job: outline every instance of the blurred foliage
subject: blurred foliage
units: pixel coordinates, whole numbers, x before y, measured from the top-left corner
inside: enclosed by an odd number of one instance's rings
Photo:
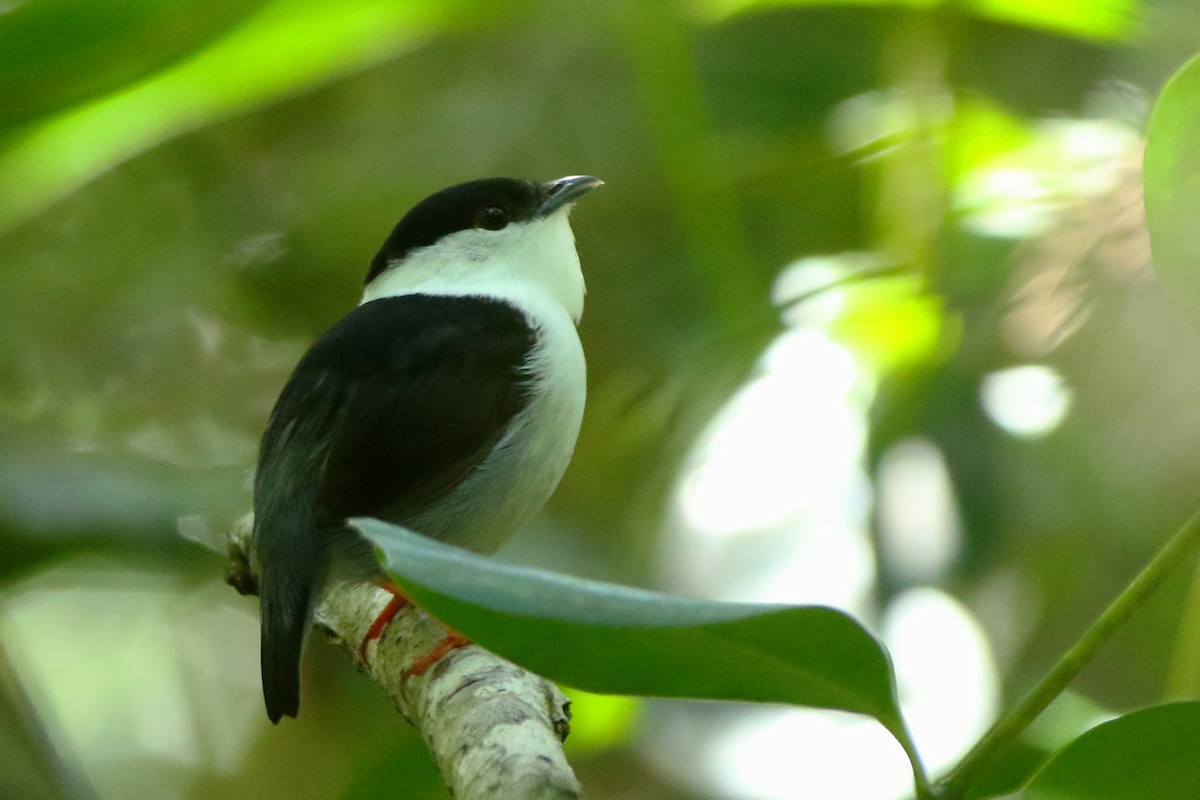
[[[1191,324],[1200,325],[1200,282],[1196,278],[1196,270],[1200,260],[1200,241],[1195,234],[1194,220],[1200,208],[1200,169],[1195,155],[1200,151],[1200,134],[1195,125],[1200,118],[1200,56],[1186,63],[1164,88],[1150,123],[1144,169],[1147,223],[1153,249],[1156,274],[1168,298]]]
[[[176,518],[191,517],[193,534],[214,537],[250,503],[245,482],[271,402],[304,346],[354,304],[367,261],[397,217],[432,189],[483,175],[597,174],[608,182],[573,218],[590,292],[582,333],[589,362],[589,406],[574,463],[543,518],[509,553],[544,566],[643,585],[658,583],[668,549],[661,537],[685,456],[779,331],[816,317],[869,368],[873,385],[865,473],[872,478],[894,444],[931,441],[946,460],[964,543],[938,581],[980,619],[1010,697],[1021,695],[1194,507],[1200,463],[1196,334],[1167,307],[1150,268],[1141,207],[1140,152],[1147,100],[1200,43],[1200,21],[1190,0],[925,0],[815,3],[762,0],[558,2],[237,0],[233,2],[22,0],[0,4],[0,546],[0,797],[380,797],[445,797],[420,741],[340,656],[315,640],[307,663],[305,715],[295,724],[269,730],[258,705],[254,608],[220,585],[221,559],[176,535]],[[1173,579],[1082,676],[1075,688],[1104,710],[1139,706],[1195,691],[1195,600]],[[656,761],[648,711],[574,760],[593,797],[728,797],[728,786],[688,787]],[[985,413],[979,397],[986,376],[1032,362],[1052,368],[1072,390],[1065,421],[1041,437],[1012,436]],[[879,603],[911,586],[908,575],[877,555]],[[1024,742],[1023,775],[1076,730],[1049,743]],[[782,291],[794,264],[807,282],[798,293]]]

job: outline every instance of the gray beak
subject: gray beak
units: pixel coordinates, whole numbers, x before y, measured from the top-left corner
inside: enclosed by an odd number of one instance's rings
[[[588,192],[604,183],[601,179],[591,176],[568,176],[541,184],[540,188],[544,199],[537,212],[537,216],[544,217],[549,215],[566,205],[573,203]]]

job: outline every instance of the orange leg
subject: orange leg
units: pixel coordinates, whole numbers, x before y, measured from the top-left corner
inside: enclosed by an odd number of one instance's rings
[[[368,629],[359,647],[360,658],[366,662],[368,646],[370,642],[380,637],[387,626],[399,611],[409,604],[409,599],[396,587],[389,582],[382,583],[380,587],[392,594],[392,598],[376,617]]]
[[[407,676],[421,676],[450,651],[470,644],[470,641],[459,633],[451,631],[448,635],[412,664],[407,671]]]
[[[388,603],[380,612],[369,627],[359,647],[360,658],[366,662],[369,643],[379,638],[394,617],[411,602],[391,581],[385,581],[379,586],[393,596]],[[469,640],[456,632],[452,631],[428,651],[414,662],[406,672],[406,676],[421,676],[450,651],[470,644]]]

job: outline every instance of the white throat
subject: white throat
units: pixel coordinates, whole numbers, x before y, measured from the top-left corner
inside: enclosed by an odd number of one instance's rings
[[[362,303],[385,297],[421,294],[452,296],[490,296],[505,300],[528,313],[550,301],[558,306],[577,324],[582,315],[585,290],[580,264],[568,218],[568,207],[546,217],[512,224],[501,230],[466,229],[446,236],[432,245],[412,251],[399,261],[393,262],[365,288]]]

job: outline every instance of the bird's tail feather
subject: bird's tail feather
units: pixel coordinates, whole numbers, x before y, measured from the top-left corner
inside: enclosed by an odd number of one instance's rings
[[[315,584],[311,560],[298,559],[287,564],[285,569],[268,561],[263,567],[260,577],[261,661],[263,692],[267,712],[272,723],[278,723],[283,716],[295,717],[299,711],[301,654],[312,613]]]
[[[309,617],[311,591],[305,587],[302,591],[304,597],[296,597],[296,592],[261,591],[261,667],[264,698],[268,715],[272,723],[278,723],[282,716],[296,717],[299,709],[301,655]],[[264,583],[270,587],[269,580]]]
[[[283,716],[295,717],[299,711],[301,658],[305,639],[329,564],[328,541],[314,524],[311,500],[306,493],[281,491],[278,487],[264,481],[276,473],[261,470],[256,480],[255,497],[256,526],[252,540],[254,560],[258,568],[261,630],[261,668],[264,700],[270,721],[277,724]],[[289,475],[298,471],[289,467],[283,471]]]

